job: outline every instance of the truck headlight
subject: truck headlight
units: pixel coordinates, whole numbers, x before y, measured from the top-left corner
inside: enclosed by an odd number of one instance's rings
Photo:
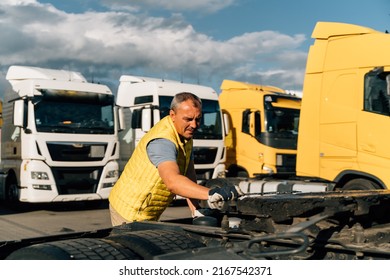
[[[276,166],[283,166],[283,155],[279,154],[277,154],[276,157]]]
[[[111,182],[107,183],[104,183],[102,187],[103,188],[110,188],[114,186],[115,184],[115,182]]]
[[[273,174],[273,169],[272,168],[267,166],[263,166],[263,168],[262,168],[264,172],[264,173]]]
[[[41,190],[46,190],[50,191],[52,190],[51,185],[34,185],[36,184],[32,185],[34,189]]]
[[[31,173],[31,177],[32,179],[41,180],[49,180],[49,177],[47,173],[46,172],[32,171]]]
[[[105,178],[117,178],[119,173],[118,170],[110,170],[112,171],[108,171]]]

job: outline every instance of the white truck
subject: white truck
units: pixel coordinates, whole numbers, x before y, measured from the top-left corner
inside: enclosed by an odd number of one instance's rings
[[[4,95],[3,110],[3,117],[4,123],[2,128],[0,174],[0,198],[11,204],[22,202],[36,203],[49,202],[82,201],[101,201],[108,198],[109,193],[118,178],[118,162],[119,152],[117,118],[115,103],[115,97],[107,86],[99,84],[89,83],[80,73],[76,72],[15,65],[10,67],[6,76],[9,86]]]
[[[225,176],[225,163],[226,156],[224,143],[227,129],[224,125],[217,94],[212,88],[204,86],[191,84],[170,80],[162,80],[154,78],[123,75],[120,78],[120,83],[118,88],[116,105],[121,109],[124,119],[125,129],[119,133],[120,149],[119,169],[121,172],[133,152],[135,147],[144,134],[157,122],[162,118],[169,114],[170,104],[174,95],[184,91],[193,93],[202,99],[202,114],[201,125],[194,137],[194,159],[197,178],[198,182],[202,183],[209,179],[223,177]]]

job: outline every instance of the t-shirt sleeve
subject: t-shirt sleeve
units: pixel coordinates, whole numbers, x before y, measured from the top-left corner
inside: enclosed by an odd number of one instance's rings
[[[172,161],[176,162],[177,160],[177,152],[176,147],[174,143],[166,139],[160,138],[152,140],[148,143],[147,148],[147,153],[150,160],[153,164],[154,166],[158,167],[159,164],[166,161]]]

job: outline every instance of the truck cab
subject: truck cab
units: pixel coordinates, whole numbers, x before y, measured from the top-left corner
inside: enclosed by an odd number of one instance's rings
[[[114,96],[109,88],[105,85],[89,83],[80,73],[69,71],[16,65],[9,68],[6,77],[9,83],[9,87],[4,96],[4,124],[2,128],[1,149],[0,184],[0,197],[11,205],[21,202],[33,203],[75,201],[95,201],[107,199],[110,191],[118,177],[118,156],[117,119]]]
[[[227,156],[226,167],[227,165],[227,176],[232,177],[252,177],[260,174],[264,175],[269,174],[290,175],[295,173],[296,154],[300,111],[300,98],[286,93],[283,89],[271,86],[267,86],[229,80],[224,80],[221,85],[220,102],[223,113],[227,114],[231,128],[226,138]]]
[[[309,51],[304,83],[298,144],[297,173],[302,176],[316,177],[335,182],[336,188],[351,189],[377,189],[390,187],[389,167],[390,163],[390,152],[388,146],[390,135],[387,130],[390,125],[390,90],[390,55],[388,50],[390,46],[390,35],[365,27],[351,24],[331,22],[318,22],[313,32],[312,36],[315,40]]]
[[[161,119],[169,114],[170,106],[172,100],[175,94],[186,91],[197,95],[202,101],[202,114],[201,125],[194,137],[194,144],[193,151],[196,175],[198,183],[203,183],[209,179],[221,177],[225,177],[225,160],[226,156],[224,142],[226,130],[223,120],[220,108],[217,94],[212,88],[204,86],[184,83],[171,80],[162,80],[154,78],[122,75],[119,84],[116,103],[122,112],[124,119],[125,129],[119,134],[120,144],[120,157],[119,164],[121,172],[134,150],[139,141],[151,127]]]

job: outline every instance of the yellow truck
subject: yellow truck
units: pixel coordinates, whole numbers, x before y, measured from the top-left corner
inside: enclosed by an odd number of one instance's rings
[[[347,189],[379,189],[390,188],[390,151],[389,147],[390,137],[390,110],[389,106],[390,90],[390,35],[365,27],[349,24],[330,22],[318,22],[312,34],[315,41],[309,50],[303,92],[298,143],[297,170],[297,175],[320,178],[334,182],[336,187]]]
[[[220,104],[222,110],[227,115],[231,128],[226,138],[227,159],[226,163],[227,169],[227,176],[232,177],[251,177],[261,174],[269,174],[290,175],[295,173],[299,115],[301,102],[300,98],[286,93],[283,89],[271,86],[267,86],[247,83],[238,81],[224,80],[221,85],[221,92],[219,96]]]
[[[296,166],[295,174],[279,181],[278,155],[282,152],[282,146],[268,147],[272,152],[268,162],[261,162],[260,158],[268,159],[266,153],[261,154],[256,140],[267,139],[269,144],[273,141],[267,120],[267,105],[257,104],[254,98],[234,114],[227,107],[244,103],[249,91],[255,92],[256,86],[243,84],[226,81],[222,82],[221,107],[230,114],[233,128],[231,143],[227,142],[227,148],[235,151],[234,160],[228,156],[227,163],[247,170],[250,177],[267,169],[273,170],[274,174],[265,183],[256,176],[251,181],[241,182],[245,191],[263,192],[265,186],[269,184],[271,192],[277,192],[279,182],[284,190],[287,184],[290,189],[297,184],[304,185],[307,189],[319,182],[323,189],[331,190],[336,189],[369,190],[390,188],[390,151],[389,147],[390,139],[390,54],[390,34],[365,27],[351,24],[332,22],[318,22],[312,34],[315,43],[309,49],[301,103],[297,100],[287,99],[283,103],[289,104],[288,109],[298,111],[293,119],[299,119],[299,127],[294,123],[293,130],[297,137]],[[242,158],[246,155],[257,157],[257,165],[264,169],[254,171],[255,160],[245,162]],[[290,147],[284,154],[294,155],[294,146],[283,138],[284,147]],[[272,155],[276,160],[276,168],[272,169]],[[260,101],[262,97],[260,87],[256,89]],[[245,123],[249,123],[248,130],[244,131]],[[282,95],[275,93],[269,97]],[[280,108],[271,102],[272,107]],[[247,116],[243,109],[248,108]],[[256,183],[260,188],[253,188]]]

